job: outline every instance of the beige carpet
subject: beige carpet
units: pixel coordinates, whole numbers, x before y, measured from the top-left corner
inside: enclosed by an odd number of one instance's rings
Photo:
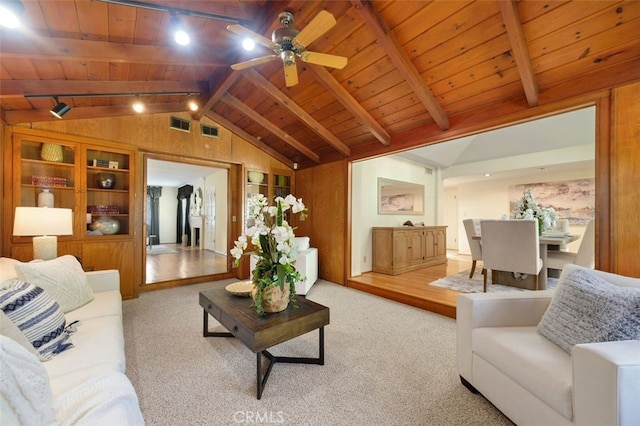
[[[198,293],[211,284],[201,284],[140,294],[140,298],[123,302],[127,365],[127,373],[137,391],[147,425],[228,425],[251,424],[316,425],[511,425],[510,421],[481,396],[472,394],[460,384],[455,365],[455,323],[452,319],[320,280],[311,289],[307,298],[330,307],[331,323],[325,329],[325,365],[275,364],[261,400],[256,399],[255,368],[256,356],[234,338],[202,338],[202,311],[198,303]],[[272,348],[273,355],[316,356],[318,335],[316,331]],[[210,319],[210,329],[222,329],[217,321]]]

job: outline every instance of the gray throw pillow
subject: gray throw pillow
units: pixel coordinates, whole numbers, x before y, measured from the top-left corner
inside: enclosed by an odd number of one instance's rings
[[[575,270],[566,276],[565,280],[560,282],[550,303],[537,328],[538,333],[555,343],[570,354],[572,346],[577,344],[640,339],[640,288],[622,287],[611,284],[599,277],[585,270]]]

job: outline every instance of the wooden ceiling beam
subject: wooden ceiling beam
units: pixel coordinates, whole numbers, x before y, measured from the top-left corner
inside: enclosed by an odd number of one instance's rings
[[[287,109],[312,130],[322,138],[330,145],[345,156],[350,156],[350,148],[342,142],[330,132],[309,114],[289,98],[283,94],[280,90],[264,77],[256,71],[252,69],[243,70],[244,75],[257,87],[264,91],[279,102],[283,107]]]
[[[18,98],[31,96],[52,95],[63,97],[63,95],[122,94],[165,93],[176,92],[204,93],[208,91],[207,82],[199,81],[112,81],[46,80],[5,80],[0,80],[0,98]]]
[[[223,83],[218,86],[214,93],[209,96],[202,107],[194,115],[194,119],[198,120],[202,118],[202,116],[216,104],[235,82],[239,78],[239,73],[234,71],[229,74],[224,80]],[[210,87],[214,87],[214,83],[218,79],[213,75],[210,80]]]
[[[537,106],[539,101],[539,91],[528,50],[526,40],[520,19],[516,9],[514,0],[499,0],[498,2],[506,29],[508,37],[520,76],[529,107]]]
[[[31,35],[27,37],[5,36],[2,41],[2,58],[10,58],[87,61],[136,64],[154,64],[188,66],[219,66],[228,65],[221,54],[216,54],[215,50],[189,50],[189,53],[184,53],[168,47],[105,42],[101,41],[41,37],[41,36]]]
[[[315,153],[300,142],[282,130],[236,98],[228,93],[226,93],[222,96],[221,101],[234,108],[284,141],[305,156],[316,163],[320,163],[320,157]]]
[[[307,67],[316,77],[317,81],[325,87],[334,97],[340,103],[359,120],[360,120],[366,129],[371,133],[384,145],[390,145],[391,139],[389,134],[353,97],[324,67],[307,63]]]
[[[293,169],[293,161],[281,154],[265,143],[257,139],[230,121],[218,114],[210,110],[205,112],[205,116],[221,125],[233,133],[235,138],[236,135],[240,137],[255,146],[259,149],[270,155],[287,166]]]
[[[130,105],[112,106],[74,107],[65,115],[63,119],[77,120],[78,119],[93,119],[135,115]],[[19,110],[5,111],[6,121],[9,124],[50,121],[60,120],[57,118],[53,117],[48,109],[40,109],[36,110]],[[187,109],[185,103],[181,102],[179,103],[167,103],[147,104],[144,114],[152,114],[178,112],[183,112]]]
[[[351,3],[364,21],[366,26],[372,31],[377,41],[382,47],[404,79],[408,84],[434,120],[442,130],[449,130],[449,119],[430,89],[409,58],[387,24],[377,12],[369,1],[365,0],[351,0]]]

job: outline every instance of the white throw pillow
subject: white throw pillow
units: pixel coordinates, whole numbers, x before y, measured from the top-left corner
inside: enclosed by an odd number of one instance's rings
[[[57,354],[73,346],[68,340],[69,334],[65,331],[66,319],[57,302],[43,289],[35,285],[15,280],[12,286],[0,291],[0,308],[4,313],[17,327],[38,352],[38,357],[43,361],[50,360]]]
[[[0,363],[2,367],[0,371],[0,408],[2,423],[25,425],[52,425],[57,424],[55,417],[53,398],[48,376],[44,367],[38,359],[13,340],[5,336],[0,336]]]
[[[575,344],[640,339],[640,288],[622,287],[612,284],[585,270],[580,269],[572,272],[559,284],[551,301],[537,328],[538,333],[550,340],[569,353]]]
[[[77,259],[73,256],[69,255],[65,255],[55,259],[44,261],[40,261],[25,263],[20,263],[15,266],[19,279],[26,282],[36,285],[46,290],[59,304],[62,310],[66,313],[80,307],[94,299],[94,295],[87,280],[86,275]]]
[[[0,288],[3,288],[10,284],[11,280],[17,278],[17,274],[15,269],[15,265],[20,263],[22,263],[15,259],[4,257],[0,257]]]

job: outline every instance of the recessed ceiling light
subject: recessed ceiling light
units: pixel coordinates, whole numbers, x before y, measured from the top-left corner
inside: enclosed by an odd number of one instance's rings
[[[493,174],[489,173],[485,173],[484,175],[485,177],[489,177]]]
[[[0,7],[0,25],[9,28],[14,29],[20,26],[20,16],[24,11],[24,6],[21,1],[3,1]]]

